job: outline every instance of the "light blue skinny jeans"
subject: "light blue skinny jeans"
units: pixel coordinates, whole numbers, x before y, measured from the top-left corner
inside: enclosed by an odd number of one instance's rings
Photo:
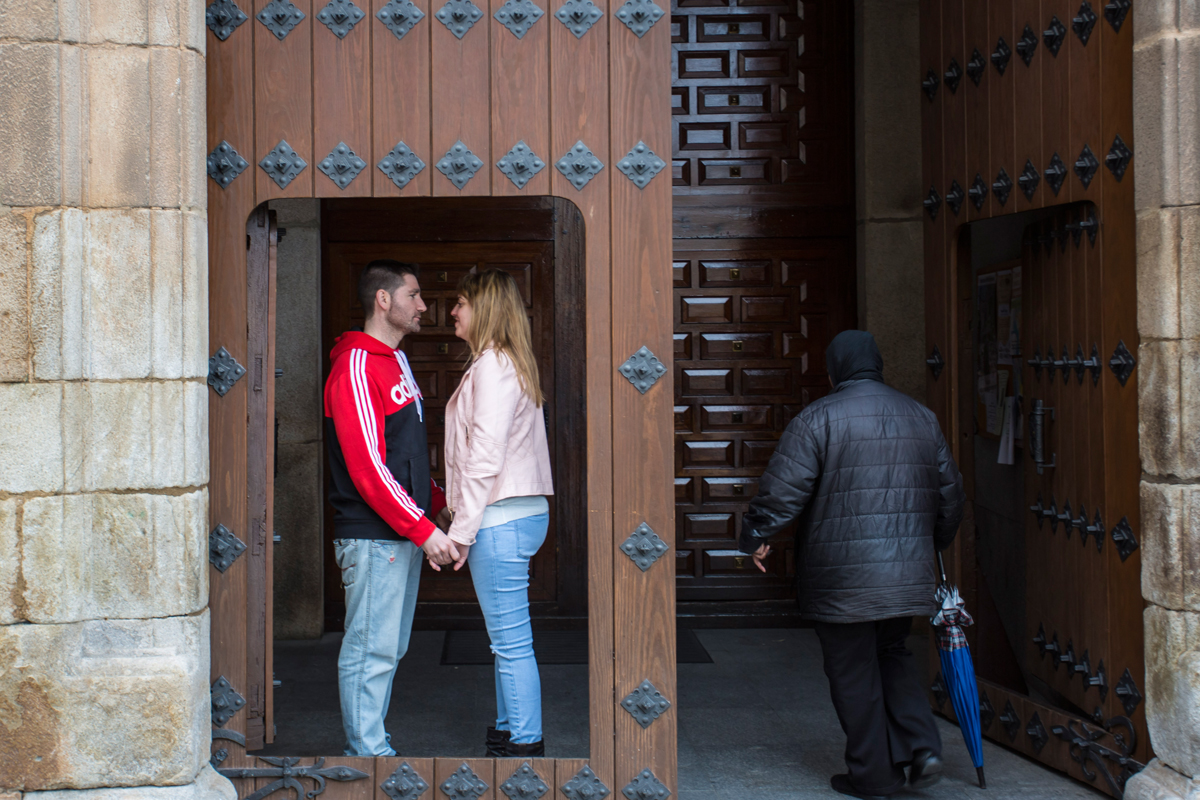
[[[533,743],[543,739],[540,676],[534,653],[528,594],[530,561],[546,539],[549,516],[543,513],[480,529],[468,557],[471,575],[489,634],[494,660],[497,712],[496,729],[510,732],[510,740],[517,744]]]
[[[335,539],[335,556],[342,573],[346,602],[345,632],[338,660],[340,702],[347,756],[395,756],[384,726],[396,670],[409,645],[423,556],[422,550],[409,540],[398,541]]]

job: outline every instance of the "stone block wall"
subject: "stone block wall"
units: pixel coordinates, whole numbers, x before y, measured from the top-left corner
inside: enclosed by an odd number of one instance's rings
[[[0,0],[0,420],[0,797],[96,787],[159,787],[96,790],[130,796],[234,797],[232,786],[206,766],[210,738],[207,528],[208,441],[204,13],[203,0]]]
[[[1200,143],[1200,6],[1190,0],[1145,0],[1134,7],[1135,186],[1138,240],[1138,322],[1141,342],[1138,354],[1142,524],[1142,589],[1145,600],[1146,710],[1156,763],[1131,781],[1125,797],[1140,800],[1194,797],[1200,794],[1200,739]]]
[[[855,0],[856,104],[855,120],[858,313],[860,328],[874,333],[884,359],[884,377],[888,384],[923,402],[926,398],[923,246],[921,168],[921,126],[919,105],[913,101],[912,76],[920,74],[919,0]]]

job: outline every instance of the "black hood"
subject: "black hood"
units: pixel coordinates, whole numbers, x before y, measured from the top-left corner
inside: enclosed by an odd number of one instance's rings
[[[831,342],[826,351],[826,362],[828,371],[835,388],[848,381],[865,380],[883,381],[882,371],[883,367],[882,357],[872,334],[866,331],[848,330],[837,335]]]

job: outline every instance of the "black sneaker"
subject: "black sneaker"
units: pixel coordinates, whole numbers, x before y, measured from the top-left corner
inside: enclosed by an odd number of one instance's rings
[[[839,793],[864,800],[883,800],[884,796],[868,794],[861,792],[852,785],[848,774],[837,774],[832,777],[831,782],[831,787]]]
[[[923,789],[934,785],[941,779],[943,770],[943,763],[939,756],[928,750],[921,750],[914,754],[913,760],[908,775],[908,785],[914,789]]]
[[[498,730],[493,727],[488,727],[486,739],[486,756],[493,758],[502,758],[507,757],[506,746],[509,741],[511,735],[509,731]]]
[[[506,742],[505,749],[505,756],[512,758],[539,758],[544,757],[545,753],[544,739],[539,741],[530,743],[520,744],[510,741]]]

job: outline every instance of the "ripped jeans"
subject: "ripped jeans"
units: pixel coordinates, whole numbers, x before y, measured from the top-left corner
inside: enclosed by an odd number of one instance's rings
[[[527,744],[543,740],[540,677],[533,647],[528,594],[530,561],[547,537],[549,514],[538,514],[480,530],[468,556],[470,572],[485,620],[495,658],[494,664],[497,706],[496,729],[509,731],[514,744]]]

